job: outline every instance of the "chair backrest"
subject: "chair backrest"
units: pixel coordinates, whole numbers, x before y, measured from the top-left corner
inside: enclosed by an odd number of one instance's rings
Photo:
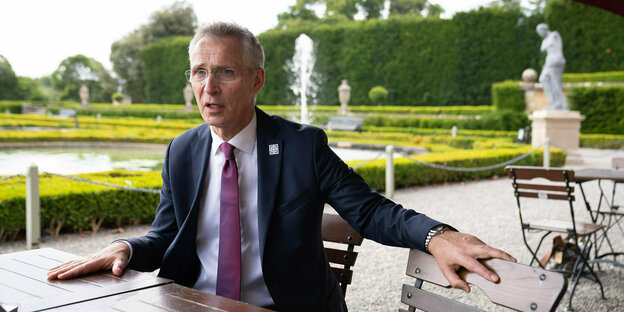
[[[507,166],[505,169],[508,176],[513,180],[513,184],[517,197],[522,197],[571,201],[575,201],[573,181],[574,183],[574,171],[570,169],[558,168],[550,168],[523,166]],[[534,180],[534,179],[542,178],[546,180]],[[529,180],[531,183],[524,182]]]
[[[462,269],[459,272],[460,277],[468,283],[481,289],[493,303],[519,311],[554,311],[567,289],[567,280],[562,274],[499,259],[490,259],[486,260],[480,260],[484,265],[499,275],[500,279],[499,283],[493,283],[472,272]],[[424,281],[443,287],[449,288],[450,284],[442,274],[434,257],[429,254],[416,249],[411,248],[406,271],[407,275],[416,278],[415,286],[403,285],[401,301],[411,307],[431,312],[441,311],[482,311],[476,308],[433,293],[420,288]]]
[[[346,249],[337,249],[325,246],[325,251],[327,258],[337,279],[341,286],[344,295],[346,295],[346,287],[351,283],[353,271],[351,267],[355,265],[358,253],[354,250],[354,246],[362,245],[363,237],[356,231],[343,219],[338,215],[324,213],[322,223],[322,236],[324,241],[341,244],[345,244]]]
[[[624,169],[624,158],[622,157],[616,157],[612,158],[612,167],[617,170],[618,169]]]

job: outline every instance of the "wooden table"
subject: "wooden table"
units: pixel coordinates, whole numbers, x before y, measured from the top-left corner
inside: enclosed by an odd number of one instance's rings
[[[624,264],[620,262],[616,261],[616,257],[624,254],[624,252],[618,252],[614,251],[611,241],[607,235],[612,228],[619,227],[624,234],[620,222],[624,217],[624,209],[620,209],[614,204],[615,192],[615,183],[624,183],[624,170],[604,169],[582,169],[575,171],[575,179],[580,188],[587,209],[593,222],[596,223],[603,223],[605,226],[603,235],[595,250],[596,256],[593,262],[607,262],[624,268]],[[592,208],[587,198],[583,187],[583,183],[597,179],[600,195],[597,204]],[[600,183],[605,180],[612,181],[614,184],[613,193],[610,200]],[[605,241],[610,248],[610,252],[599,254],[599,250]],[[613,260],[603,259],[608,256],[613,256]],[[599,216],[603,218],[598,220]],[[605,205],[602,205],[604,201]]]
[[[0,303],[4,306],[17,306],[18,312],[29,311],[86,311],[90,310],[105,311],[144,311],[148,310],[181,311],[250,311],[259,312],[268,310],[175,284],[170,280],[127,269],[121,277],[114,276],[111,272],[99,272],[68,280],[48,280],[46,272],[51,268],[72,259],[81,258],[75,255],[50,248],[45,248],[0,255]]]

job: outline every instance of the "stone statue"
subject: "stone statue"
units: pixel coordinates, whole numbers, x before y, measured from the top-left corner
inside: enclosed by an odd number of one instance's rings
[[[338,88],[339,101],[341,104],[341,106],[338,112],[341,114],[347,114],[349,111],[347,106],[350,99],[351,87],[347,84],[347,80],[343,79],[341,82],[341,84]]]
[[[185,108],[191,108],[192,106],[193,91],[190,85],[191,84],[187,84],[183,90],[183,94],[185,102]]]
[[[541,44],[540,50],[547,52],[546,60],[539,77],[539,81],[542,85],[543,89],[547,96],[550,103],[549,110],[568,110],[568,105],[562,89],[562,76],[565,64],[565,59],[562,52],[563,48],[561,37],[557,31],[549,31],[547,24],[542,23],[536,26],[537,33],[544,38]]]
[[[81,100],[81,106],[87,106],[88,104],[89,95],[89,91],[88,87],[84,84],[83,83],[79,90],[79,96]]]

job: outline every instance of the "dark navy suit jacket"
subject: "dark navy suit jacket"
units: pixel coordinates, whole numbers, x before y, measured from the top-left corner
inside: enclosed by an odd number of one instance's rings
[[[342,311],[346,308],[341,290],[325,256],[321,233],[321,222],[324,204],[329,203],[346,220],[365,237],[387,245],[418,248],[422,250],[427,232],[440,223],[412,210],[407,210],[375,192],[328,147],[326,134],[320,129],[291,122],[277,116],[271,116],[256,108],[257,124],[258,200],[259,243],[264,280],[279,311]],[[151,231],[143,237],[128,240],[133,248],[133,256],[127,268],[143,271],[152,271],[160,267],[159,276],[172,279],[181,284],[192,287],[199,275],[200,265],[195,246],[198,223],[199,204],[210,155],[211,137],[208,124],[203,124],[184,133],[170,142],[165,158],[162,172],[163,186]],[[278,145],[279,153],[269,153],[269,145]]]

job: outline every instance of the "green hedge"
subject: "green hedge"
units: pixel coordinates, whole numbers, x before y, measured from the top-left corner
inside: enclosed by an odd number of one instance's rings
[[[572,83],[595,82],[624,82],[624,71],[616,71],[612,72],[605,72],[583,73],[563,73],[562,79],[564,83]]]
[[[396,158],[395,163],[395,186],[399,188],[417,185],[424,185],[434,183],[462,181],[504,175],[504,167],[484,171],[470,172],[452,171],[433,168],[415,162],[406,158]],[[445,154],[432,154],[412,156],[419,160],[440,165],[463,168],[471,168],[487,166],[504,162],[519,156],[533,149],[527,146],[522,148],[489,150],[468,150]],[[377,160],[356,169],[357,173],[361,175],[372,188],[381,191],[385,190],[385,160]],[[538,151],[514,164],[518,165],[541,166],[543,162],[542,151]],[[566,153],[554,147],[551,151],[551,166],[558,167],[565,165]],[[362,161],[351,161],[347,163],[351,166],[356,165]]]
[[[511,131],[516,130],[530,124],[528,119],[524,113],[516,112],[506,110],[472,117],[473,118],[454,118],[400,117],[391,118],[382,116],[366,117],[364,120],[364,126],[391,127],[407,127],[430,128],[442,128],[451,129],[454,125],[461,129],[482,130],[504,130]]]
[[[55,234],[61,229],[70,230],[76,230],[97,229],[98,224],[108,224],[148,222],[153,219],[155,209],[159,201],[159,195],[150,193],[134,192],[66,179],[60,177],[43,174],[40,178],[40,190],[41,224],[44,229]],[[25,226],[25,178],[21,176],[0,182],[0,241],[15,238]],[[159,172],[145,172],[114,171],[98,173],[77,175],[77,177],[124,186],[130,186],[142,188],[159,189],[162,184]]]
[[[265,48],[266,55],[277,55],[266,63],[267,74],[266,89],[259,94],[257,103],[287,105],[294,102],[287,78],[290,74],[287,65],[293,54],[293,41],[303,31],[314,40],[316,59],[315,70],[319,84],[318,103],[324,105],[338,105],[337,88],[342,79],[347,79],[352,88],[351,103],[358,105],[372,104],[366,95],[374,85],[382,85],[390,91],[387,104],[408,106],[423,105],[488,105],[490,101],[490,86],[492,82],[517,77],[523,69],[538,65],[539,36],[533,32],[538,20],[518,13],[492,9],[484,9],[476,11],[456,14],[452,20],[428,19],[406,16],[399,19],[372,20],[333,25],[321,25],[306,30],[270,30],[258,36]],[[274,76],[281,79],[272,80]]]
[[[586,118],[582,123],[581,132],[586,133],[619,134],[624,134],[624,87],[578,87],[572,89],[567,96],[570,103],[570,108],[574,110],[579,110]]]
[[[545,19],[550,29],[558,31],[563,41],[563,50],[566,61],[565,71],[581,73],[620,70],[624,70],[624,23],[624,19],[620,16],[598,8],[573,1],[565,0],[549,0],[544,11]]]
[[[501,82],[492,84],[491,90],[492,98],[493,105],[499,110],[510,110],[518,112],[524,112],[526,107],[524,95],[524,91],[520,90],[518,81],[512,81],[508,80],[508,81]]]
[[[141,56],[144,66],[145,92],[145,97],[148,102],[157,103],[185,103],[183,96],[183,89],[188,83],[184,76],[184,71],[190,68],[188,57],[188,48],[191,38],[189,37],[173,37],[167,38],[148,45],[141,50]]]

